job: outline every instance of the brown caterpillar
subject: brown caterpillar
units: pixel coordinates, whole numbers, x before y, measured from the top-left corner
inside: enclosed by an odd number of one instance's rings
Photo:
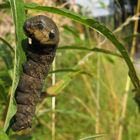
[[[26,55],[27,55],[27,60],[23,65],[23,73],[20,78],[20,80],[18,86],[16,90],[15,98],[17,103],[17,111],[14,117],[13,118],[14,122],[12,125],[12,129],[15,131],[19,131],[26,128],[31,127],[32,121],[32,119],[35,113],[35,109],[40,97],[44,78],[47,76],[49,70],[55,56],[56,49],[59,41],[59,32],[57,27],[55,23],[49,18],[43,15],[40,15],[36,16],[26,20],[23,28],[27,37],[31,39],[32,40],[31,44],[28,43]]]

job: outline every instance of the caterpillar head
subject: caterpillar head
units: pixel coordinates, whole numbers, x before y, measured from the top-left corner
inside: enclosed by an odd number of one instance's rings
[[[58,44],[59,40],[59,32],[57,27],[55,23],[49,18],[43,15],[39,15],[37,16],[36,16],[26,20],[24,24],[23,28],[27,37],[31,38],[31,39],[35,40],[41,44],[44,45],[48,44],[49,45],[54,45]]]

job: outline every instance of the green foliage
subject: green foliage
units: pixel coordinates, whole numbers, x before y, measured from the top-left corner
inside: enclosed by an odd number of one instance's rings
[[[111,41],[121,54],[124,59],[125,60],[127,65],[128,65],[129,71],[129,75],[135,88],[140,92],[140,87],[139,80],[135,71],[135,69],[127,52],[124,46],[120,43],[112,32],[103,24],[102,24],[99,22],[93,19],[90,19],[69,11],[70,10],[62,9],[58,9],[53,7],[41,6],[36,5],[38,4],[34,4],[30,3],[32,4],[27,4],[24,6],[28,9],[38,10],[42,11],[46,11],[57,14],[67,17],[77,22],[79,22],[84,25],[88,27],[96,30],[102,34]]]
[[[14,65],[13,72],[12,77],[13,75],[12,80],[13,80],[10,94],[10,99],[8,108],[5,121],[4,127],[4,131],[6,131],[9,125],[11,119],[16,112],[16,105],[14,99],[14,93],[18,83],[19,77],[21,75],[19,75],[21,64],[24,62],[25,58],[24,53],[22,49],[22,41],[24,40],[24,36],[23,31],[22,29],[25,18],[25,16],[24,12],[25,12],[24,8],[24,4],[22,0],[17,0],[19,1],[14,0],[10,0],[11,9],[13,14],[14,24],[15,22],[16,36],[16,45],[17,47],[15,48],[14,61]]]
[[[0,140],[9,140],[9,139],[6,133],[4,133],[1,129],[0,132]]]
[[[86,42],[88,42],[86,38],[84,40],[80,39],[77,29],[73,26],[66,25],[62,28],[68,33],[62,32],[62,34],[68,34],[69,39],[74,38],[74,43],[67,46],[61,46],[58,50],[58,54],[56,61],[56,70],[51,72],[56,74],[57,81],[56,84],[47,89],[48,85],[45,89],[50,95],[55,95],[62,93],[61,95],[57,97],[57,108],[55,111],[57,117],[56,126],[56,139],[61,140],[69,139],[73,140],[76,139],[85,140],[103,137],[103,139],[115,139],[114,133],[116,133],[116,129],[120,123],[121,102],[122,96],[124,93],[124,88],[128,70],[133,84],[136,90],[140,90],[139,81],[132,63],[125,48],[110,30],[103,24],[93,19],[87,18],[67,10],[44,6],[39,6],[36,4],[30,4],[28,3],[24,4],[23,0],[9,0],[14,22],[16,33],[16,47],[13,48],[8,41],[0,37],[0,40],[4,43],[0,44],[0,62],[4,63],[2,69],[0,69],[0,106],[1,108],[0,113],[2,117],[5,109],[5,104],[8,104],[3,130],[0,133],[0,140],[7,140],[10,138],[11,140],[20,139],[34,140],[39,139],[44,140],[46,139],[51,140],[51,115],[54,111],[51,110],[50,103],[50,99],[45,100],[37,106],[36,117],[33,123],[33,130],[31,134],[27,135],[14,134],[11,131],[7,136],[6,132],[10,124],[10,121],[16,111],[16,105],[14,99],[14,93],[18,83],[21,71],[21,67],[25,60],[26,60],[22,45],[25,38],[22,27],[25,20],[25,8],[29,10],[43,11],[61,15],[62,16],[69,18],[101,33],[105,37],[109,39],[120,53],[108,49],[96,47],[94,44],[97,40],[93,40],[91,36],[89,36],[92,40],[92,44]],[[124,127],[128,128],[124,134],[124,139],[128,139],[128,135],[133,139],[137,139],[140,137],[139,132],[139,119],[134,102],[132,100],[132,96],[130,96],[128,106],[129,112],[126,120],[123,120]],[[95,133],[95,129],[96,121],[99,116],[99,121],[102,132],[101,134]],[[97,103],[97,94],[99,93],[101,97],[99,100],[99,109]],[[0,5],[3,8],[9,8],[9,3]],[[8,92],[10,94],[9,105],[8,102]],[[123,63],[122,59],[124,59],[128,67]],[[96,116],[97,111],[101,115]],[[50,83],[49,78],[48,76],[48,83]],[[3,121],[1,116],[0,118]],[[108,43],[108,45],[112,46]]]

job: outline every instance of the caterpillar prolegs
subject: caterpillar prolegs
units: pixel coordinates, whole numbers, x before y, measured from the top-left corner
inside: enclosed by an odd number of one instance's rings
[[[17,111],[14,117],[13,118],[14,122],[12,125],[12,129],[15,131],[19,131],[26,128],[31,127],[32,121],[32,119],[35,113],[35,109],[40,97],[44,78],[47,76],[50,66],[52,63],[55,56],[56,49],[59,41],[59,32],[57,27],[55,23],[49,18],[43,15],[39,15],[37,16],[36,16],[26,20],[23,28],[27,37],[31,39],[31,43],[28,43],[26,55],[27,55],[27,60],[23,65],[23,73],[20,78],[19,83],[16,90],[15,97],[17,104]]]

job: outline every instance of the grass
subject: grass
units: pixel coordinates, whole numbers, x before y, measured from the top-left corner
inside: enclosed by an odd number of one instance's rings
[[[60,28],[62,38],[59,47],[66,46],[67,42],[64,40],[73,40],[69,42],[70,49],[63,48],[58,50],[56,58],[55,69],[60,71],[55,73],[55,78],[57,85],[52,86],[52,74],[48,76],[46,81],[47,87],[51,86],[49,90],[57,94],[58,92],[62,93],[56,96],[55,109],[52,109],[52,97],[47,98],[37,106],[36,115],[33,122],[32,130],[27,133],[15,133],[10,130],[5,133],[9,125],[9,121],[15,112],[16,111],[14,102],[14,91],[20,74],[16,74],[20,72],[19,67],[24,61],[24,52],[22,57],[18,54],[22,52],[21,47],[19,47],[24,36],[21,28],[25,17],[23,15],[21,22],[18,22],[21,16],[16,16],[19,9],[18,9],[17,5],[21,5],[20,9],[24,9],[23,5],[18,1],[11,0],[16,30],[18,35],[16,52],[14,58],[11,49],[10,42],[6,43],[7,38],[3,37],[0,43],[0,54],[1,58],[0,63],[1,67],[0,72],[0,129],[1,136],[0,140],[16,140],[20,139],[35,140],[87,140],[95,139],[104,140],[118,140],[120,124],[123,128],[121,140],[133,140],[131,139],[139,140],[140,136],[139,131],[140,128],[139,123],[140,118],[136,104],[132,98],[136,95],[132,91],[134,88],[131,83],[128,93],[128,97],[126,109],[126,114],[124,118],[121,117],[123,106],[123,98],[126,92],[125,87],[127,82],[128,72],[130,70],[134,76],[135,76],[135,71],[129,57],[125,53],[121,56],[128,62],[126,63],[121,57],[110,55],[106,52],[100,53],[107,49],[112,53],[118,54],[117,48],[118,48],[117,44],[121,42],[103,25],[93,20],[99,27],[93,26],[93,27],[110,39],[111,42],[115,42],[116,47],[112,48],[112,44],[107,40],[103,45],[98,45],[105,38],[87,28],[88,38],[81,39],[79,32],[77,36],[77,31],[75,21],[69,28],[63,27]],[[53,8],[53,13],[61,14],[61,16],[70,15],[69,17],[75,20],[92,27],[91,22],[87,22],[89,18],[79,17],[79,16],[67,11]],[[27,4],[25,8],[45,10],[51,12],[49,7],[45,7]],[[52,122],[52,114],[55,114],[55,122]],[[92,51],[94,47],[98,47],[98,51]],[[122,43],[121,44],[120,52],[124,50]],[[8,97],[10,93],[10,102],[8,107]],[[120,32],[119,37],[124,39],[125,32],[122,37]],[[7,105],[9,112],[4,113]],[[134,85],[138,86],[137,81],[133,81]],[[52,123],[55,123],[55,128],[52,129]],[[63,71],[60,69],[69,69],[69,71]],[[52,138],[52,131],[56,133]],[[80,48],[74,49],[75,45]],[[20,59],[19,65],[16,61]],[[138,78],[130,77],[134,80]],[[79,71],[74,71],[75,69],[81,70]],[[58,83],[63,80],[62,84]],[[7,116],[5,121],[4,122],[5,116]],[[10,74],[12,70],[14,73]]]

